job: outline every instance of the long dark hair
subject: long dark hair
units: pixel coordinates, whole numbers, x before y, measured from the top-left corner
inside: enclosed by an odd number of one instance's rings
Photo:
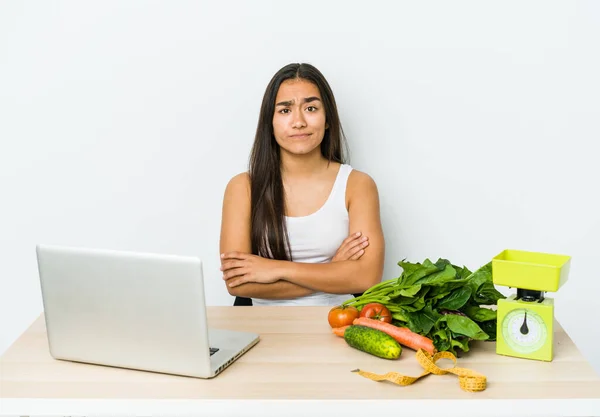
[[[329,161],[344,163],[347,146],[333,93],[327,81],[320,71],[312,65],[304,63],[291,63],[280,69],[269,82],[263,97],[255,138],[250,157],[249,168],[251,187],[251,237],[252,253],[264,257],[281,260],[292,260],[285,220],[285,202],[280,160],[280,148],[274,136],[273,123],[276,97],[282,82],[291,79],[300,79],[308,81],[317,86],[320,92],[328,126],[320,147],[322,155]]]

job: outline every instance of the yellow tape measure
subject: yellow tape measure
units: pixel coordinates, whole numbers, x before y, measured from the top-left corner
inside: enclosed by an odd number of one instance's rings
[[[449,368],[440,368],[435,363],[440,359],[449,359],[453,361],[455,365],[457,360],[454,354],[450,352],[439,352],[432,356],[432,355],[420,348],[416,354],[417,361],[425,370],[420,376],[416,377],[405,376],[395,372],[391,372],[381,375],[357,369],[352,371],[364,377],[378,382],[386,380],[402,386],[411,385],[419,379],[432,373],[436,375],[443,375],[450,373],[457,375],[459,380],[459,384],[462,389],[468,392],[476,392],[485,390],[487,385],[487,380],[485,376],[468,369],[455,367]]]

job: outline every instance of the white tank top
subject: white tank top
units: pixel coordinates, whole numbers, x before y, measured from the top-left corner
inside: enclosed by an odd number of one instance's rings
[[[325,263],[330,262],[343,241],[349,235],[349,217],[345,202],[346,186],[352,167],[343,163],[339,170],[330,195],[322,207],[311,215],[300,217],[285,217],[292,258],[293,262],[312,263]],[[260,306],[332,306],[340,304],[353,296],[349,294],[333,294],[318,292],[307,296],[282,300],[272,300],[253,298],[253,305]]]

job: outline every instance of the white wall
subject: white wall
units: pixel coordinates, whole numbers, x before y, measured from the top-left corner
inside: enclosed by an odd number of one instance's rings
[[[352,152],[351,165],[372,175],[379,187],[387,247],[385,279],[400,275],[396,261],[443,257],[476,269],[506,247],[572,255],[571,279],[556,295],[556,316],[598,371],[600,360],[592,356],[600,341],[595,302],[600,289],[597,260],[600,230],[598,192],[599,169],[592,146],[600,137],[600,53],[600,5],[593,2],[445,2],[347,1],[63,2],[12,2],[0,2],[0,346],[2,353],[42,310],[34,247],[38,242],[203,256],[209,304],[226,306],[232,302],[220,279],[217,254],[223,189],[231,176],[245,170],[264,88],[275,71],[289,62],[309,62],[321,69],[333,87]]]

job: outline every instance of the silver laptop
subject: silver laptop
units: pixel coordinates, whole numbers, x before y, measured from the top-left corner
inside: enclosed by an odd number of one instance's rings
[[[41,245],[37,245],[37,257],[50,353],[56,359],[203,378],[215,377],[260,340],[258,334],[208,328],[204,292],[202,263],[199,258],[177,256]]]

